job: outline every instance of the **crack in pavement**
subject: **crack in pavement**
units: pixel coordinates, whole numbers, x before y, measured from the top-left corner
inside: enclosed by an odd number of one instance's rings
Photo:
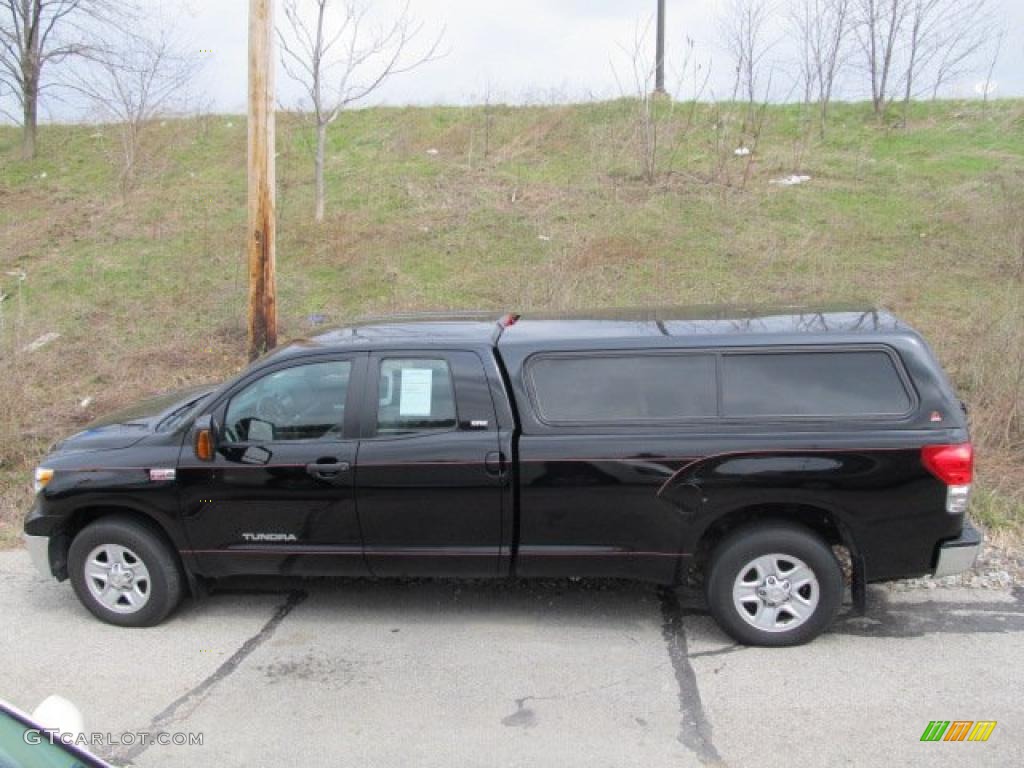
[[[741,651],[748,650],[750,647],[736,643],[722,648],[694,653],[688,655],[688,659],[693,659],[702,657],[723,655]]]
[[[704,765],[725,766],[712,741],[712,726],[704,711],[694,669],[689,662],[687,644],[683,627],[683,610],[675,590],[669,587],[661,587],[658,591],[663,621],[662,632],[678,685],[679,710],[681,717],[678,741],[693,752]]]
[[[233,673],[246,658],[269,638],[290,612],[309,596],[305,591],[296,590],[289,593],[286,599],[258,632],[249,638],[211,674],[191,689],[176,699],[151,719],[147,727],[133,732],[149,733],[151,738],[134,744],[122,751],[113,753],[107,759],[111,761],[115,760],[129,765],[153,744],[157,735],[164,732],[174,722],[190,715],[202,702],[212,687]],[[192,704],[186,711],[185,706]]]
[[[503,725],[518,727],[533,727],[537,721],[536,714],[533,709],[525,706],[526,701],[563,701],[595,693],[602,692],[620,685],[641,679],[663,668],[666,664],[662,662],[634,675],[607,683],[582,689],[567,693],[543,696],[531,695],[515,699],[516,711],[501,720]]]

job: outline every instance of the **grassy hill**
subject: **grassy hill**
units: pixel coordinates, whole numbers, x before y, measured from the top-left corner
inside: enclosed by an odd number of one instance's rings
[[[281,115],[278,128],[279,296],[283,337],[305,335],[315,313],[337,322],[362,314],[417,309],[491,307],[518,309],[723,302],[780,303],[856,300],[885,305],[924,330],[972,410],[983,486],[973,509],[990,528],[1018,536],[1024,517],[1024,101],[915,104],[906,129],[877,123],[865,105],[837,105],[826,139],[817,137],[811,116],[796,106],[771,106],[749,126],[742,108],[659,104],[657,176],[651,184],[643,177],[636,103],[619,101],[578,106],[372,109],[344,115],[331,134],[327,157],[327,221],[313,224],[310,129],[296,116]],[[39,160],[20,161],[16,128],[0,127],[0,389],[0,542],[12,543],[31,496],[29,472],[48,444],[103,412],[148,393],[224,376],[244,365],[245,120],[237,116],[204,116],[149,125],[140,177],[127,197],[118,189],[116,126],[44,126]],[[770,183],[794,172],[812,177],[796,187]],[[61,336],[34,352],[24,347],[51,330]],[[733,154],[739,145],[754,149],[748,158]]]

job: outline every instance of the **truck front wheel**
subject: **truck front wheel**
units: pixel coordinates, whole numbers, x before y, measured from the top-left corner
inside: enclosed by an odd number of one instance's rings
[[[82,604],[97,617],[111,624],[134,627],[152,626],[161,622],[176,606],[182,595],[182,577],[176,558],[168,546],[149,526],[126,517],[109,517],[99,519],[82,529],[72,541],[68,556],[69,575],[73,588]]]
[[[817,636],[831,623],[841,603],[843,581],[840,566],[826,542],[805,528],[781,522],[770,522],[744,527],[729,534],[713,550],[705,583],[707,600],[711,613],[722,628],[739,643],[761,646],[787,646],[805,643]]]

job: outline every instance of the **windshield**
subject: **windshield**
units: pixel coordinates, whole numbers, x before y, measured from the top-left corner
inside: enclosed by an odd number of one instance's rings
[[[198,412],[212,395],[212,391],[192,399],[173,411],[162,419],[158,424],[156,428],[156,432],[171,432],[178,428],[192,419]]]

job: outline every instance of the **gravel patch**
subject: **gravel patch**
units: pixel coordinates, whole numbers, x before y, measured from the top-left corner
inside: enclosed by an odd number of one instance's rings
[[[1024,550],[998,547],[986,542],[975,566],[967,571],[938,579],[926,577],[896,581],[888,584],[890,591],[904,591],[924,589],[962,588],[1004,590],[1017,586],[1024,586]]]

